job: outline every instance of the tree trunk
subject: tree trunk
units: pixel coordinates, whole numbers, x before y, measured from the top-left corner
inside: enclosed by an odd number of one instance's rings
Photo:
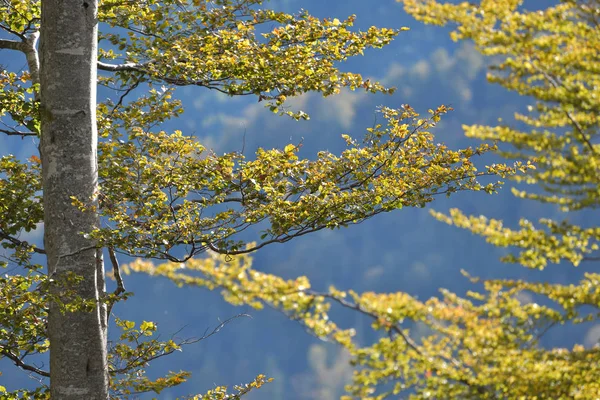
[[[43,176],[44,220],[44,238],[49,273],[56,283],[50,291],[64,302],[72,301],[61,288],[61,280],[71,272],[82,279],[68,289],[74,289],[76,296],[94,303],[93,311],[61,312],[60,302],[51,302],[49,316],[51,395],[53,400],[108,399],[108,382],[106,352],[106,307],[99,302],[105,290],[102,257],[94,242],[82,234],[98,226],[99,220],[96,210],[81,211],[72,204],[72,196],[92,205],[96,204],[97,180],[96,75],[97,47],[97,0],[42,0],[40,51],[41,66],[40,77],[41,123],[42,134],[40,146]]]

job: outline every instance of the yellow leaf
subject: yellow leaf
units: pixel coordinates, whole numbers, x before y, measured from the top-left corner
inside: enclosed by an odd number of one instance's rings
[[[153,322],[143,321],[140,326],[140,328],[142,331],[151,330],[155,330],[156,328],[155,324]]]

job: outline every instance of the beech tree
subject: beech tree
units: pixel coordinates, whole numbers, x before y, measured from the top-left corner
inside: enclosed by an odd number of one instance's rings
[[[10,391],[0,386],[3,398],[105,399],[123,398],[178,385],[190,374],[176,371],[152,381],[143,373],[149,362],[181,348],[186,342],[158,339],[154,322],[114,319],[114,325],[122,331],[119,343],[106,344],[107,328],[114,305],[127,296],[117,257],[123,254],[140,258],[126,269],[165,274],[180,283],[223,288],[226,301],[282,308],[317,334],[346,346],[365,368],[357,376],[352,392],[363,399],[382,378],[372,349],[360,349],[352,343],[352,330],[342,330],[326,318],[329,301],[334,301],[374,316],[377,328],[392,332],[377,354],[416,355],[420,366],[439,375],[442,370],[424,359],[447,356],[437,341],[424,353],[408,338],[397,324],[403,316],[416,318],[433,312],[431,305],[419,306],[407,295],[348,294],[354,302],[346,302],[344,292],[312,293],[305,278],[289,281],[250,270],[249,253],[273,243],[282,243],[312,232],[356,224],[381,213],[408,207],[422,207],[439,195],[450,195],[459,191],[495,191],[501,182],[481,184],[477,178],[488,175],[503,177],[532,168],[528,163],[495,164],[478,171],[472,158],[495,149],[493,145],[454,150],[435,142],[431,130],[449,109],[442,104],[423,118],[407,104],[400,109],[381,108],[385,123],[369,128],[361,141],[342,134],[347,147],[339,156],[322,150],[314,157],[301,158],[299,144],[289,144],[282,149],[257,149],[252,158],[238,152],[218,155],[184,132],[160,130],[162,123],[183,113],[182,104],[171,96],[178,86],[195,86],[235,96],[254,95],[274,113],[299,120],[308,118],[306,112],[284,108],[287,98],[311,91],[333,96],[343,88],[389,93],[394,90],[337,67],[340,61],[389,43],[402,30],[373,27],[364,32],[351,29],[355,17],[318,19],[303,11],[294,15],[263,8],[261,0],[187,0],[104,1],[5,0],[0,3],[0,48],[25,54],[27,71],[0,71],[0,132],[14,139],[39,138],[39,154],[23,160],[6,153],[0,159],[0,238],[5,251],[3,265],[12,271],[0,278],[0,356],[41,378],[39,389]],[[222,386],[194,398],[213,399],[237,398],[269,381],[260,374],[252,383],[235,388],[232,395]],[[109,258],[117,289],[107,294],[104,283],[103,254]],[[20,239],[20,233],[44,228],[44,247]],[[257,224],[263,230],[253,243],[245,243],[238,234]],[[39,368],[28,360],[50,350],[50,370]],[[96,102],[96,85],[113,90],[115,94]],[[422,370],[403,367],[414,380]],[[199,279],[186,273],[202,273]]]
[[[443,289],[440,297],[421,301],[407,293],[361,293],[332,287],[326,292],[315,292],[305,277],[289,281],[253,270],[248,255],[230,262],[214,252],[211,259],[191,259],[183,270],[173,263],[154,264],[141,259],[127,267],[131,270],[167,277],[178,284],[221,289],[227,302],[263,307],[268,306],[283,310],[317,336],[339,344],[348,350],[356,369],[346,399],[379,399],[403,397],[415,399],[597,399],[600,395],[600,347],[584,347],[584,337],[573,338],[573,348],[541,345],[545,334],[561,326],[598,322],[600,304],[599,273],[587,273],[578,284],[508,279],[482,280],[464,273],[476,285],[465,298]],[[454,40],[474,40],[477,50],[492,59],[488,80],[531,99],[531,107],[514,111],[518,129],[513,122],[497,126],[463,126],[467,136],[499,142],[497,154],[508,159],[536,163],[526,174],[510,176],[520,187],[511,189],[515,197],[555,205],[565,218],[540,220],[537,226],[524,217],[517,228],[506,227],[501,220],[467,215],[455,208],[448,214],[433,211],[434,217],[484,237],[490,244],[515,250],[501,260],[539,271],[554,263],[566,268],[599,261],[600,229],[595,218],[587,218],[586,226],[571,222],[579,215],[593,216],[600,203],[600,68],[600,1],[565,0],[541,10],[527,11],[519,0],[446,3],[430,0],[402,0],[405,10],[419,20],[431,24],[456,26],[451,35]],[[353,340],[354,330],[337,324],[331,306],[340,306],[371,317],[379,339],[367,344]]]
[[[50,357],[51,397],[57,399],[104,399],[108,397],[108,372],[106,355],[107,337],[106,303],[101,300],[105,290],[102,253],[95,240],[81,232],[88,232],[99,225],[97,206],[98,183],[96,102],[97,24],[96,19],[97,5],[93,2],[72,2],[51,0],[42,2],[40,31],[41,35],[39,77],[31,78],[33,84],[39,79],[39,101],[40,142],[39,146],[42,176],[44,239],[48,279],[48,295],[60,301],[49,301],[47,333],[51,348]],[[86,303],[89,310],[82,309],[77,312],[64,312],[59,305],[70,303],[69,297],[75,297]],[[71,206],[73,198],[82,198],[90,207],[84,211]],[[37,32],[28,33],[21,31],[23,35],[36,36]],[[37,52],[32,45],[27,52]],[[37,55],[30,55],[27,59],[36,59]]]

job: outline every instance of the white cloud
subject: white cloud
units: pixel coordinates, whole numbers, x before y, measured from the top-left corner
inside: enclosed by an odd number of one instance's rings
[[[472,99],[473,94],[471,89],[467,86],[463,86],[458,89],[458,93],[460,97],[461,97],[463,101],[468,102]]]
[[[385,273],[385,269],[382,265],[379,265],[368,268],[363,274],[363,276],[365,280],[375,280],[375,281],[381,277]]]
[[[431,80],[435,76],[445,82],[454,83],[458,77],[462,80],[461,84],[464,85],[464,81],[473,81],[485,66],[485,59],[475,48],[472,44],[464,43],[450,55],[446,49],[441,47],[432,52],[428,59],[422,59],[415,62],[410,65],[406,65],[396,62],[390,64],[385,75],[381,81],[387,85],[392,85],[401,83],[405,85],[410,85],[416,79],[423,81]]]
[[[600,324],[597,324],[588,330],[585,337],[584,342],[585,346],[589,348],[596,346],[598,346],[600,342]]]
[[[195,98],[192,103],[195,110],[201,110],[204,106],[206,103],[208,99],[208,96],[199,96]]]
[[[450,56],[445,48],[438,48],[431,54],[430,59],[433,66],[437,72],[444,73],[453,68],[456,64],[457,59]]]
[[[315,101],[316,94],[313,92],[308,92],[310,93],[305,93],[298,96],[292,97],[287,99],[286,105],[290,107],[294,110],[301,110],[306,111],[311,101]]]
[[[259,122],[262,117],[269,112],[265,109],[262,103],[249,103],[239,113],[228,113],[220,110],[212,113],[207,113],[205,117],[198,121],[200,126],[198,135],[203,146],[218,152],[237,150],[241,150],[243,139],[241,139],[245,131]],[[235,146],[232,149],[230,145]],[[237,143],[239,140],[239,147]]]
[[[406,98],[420,96],[423,88],[433,85],[456,105],[458,103],[469,104],[473,98],[473,92],[472,83],[486,66],[485,59],[475,48],[472,44],[465,43],[451,53],[441,47],[432,52],[428,58],[419,60],[409,65],[403,65],[397,62],[390,65],[381,81],[388,86],[397,86],[399,94]]]
[[[484,57],[478,52],[473,44],[467,43],[462,46],[458,49],[456,56],[460,63],[461,69],[463,73],[467,79],[471,80],[475,79],[477,75],[480,71],[486,67],[486,62]]]
[[[393,62],[389,67],[385,76],[381,81],[385,86],[390,86],[397,82],[405,75],[407,71],[405,67],[401,64],[397,62]]]
[[[216,112],[207,112],[197,124],[202,144],[219,152],[232,150],[231,146],[238,150],[238,141],[241,147],[242,137],[246,131],[255,131],[260,127],[268,124],[267,132],[277,132],[280,137],[281,130],[285,131],[291,120],[285,116],[278,117],[270,113],[265,107],[263,102],[247,102],[245,106],[236,110],[235,108],[223,109],[218,106]],[[289,98],[283,107],[287,110],[297,111],[301,110],[306,112],[316,120],[329,121],[336,123],[343,129],[350,129],[353,125],[360,103],[366,100],[368,94],[344,90],[339,94],[324,98],[321,94],[312,92]],[[304,125],[295,128],[295,132],[300,134]]]
[[[410,72],[411,77],[415,77],[421,80],[425,80],[428,79],[431,73],[431,68],[428,62],[424,60],[420,60],[415,64],[411,67]]]
[[[345,129],[351,128],[356,115],[357,107],[366,95],[344,90],[339,94],[327,98],[319,97],[318,103],[318,108],[320,115],[326,119],[332,120],[336,122]]]

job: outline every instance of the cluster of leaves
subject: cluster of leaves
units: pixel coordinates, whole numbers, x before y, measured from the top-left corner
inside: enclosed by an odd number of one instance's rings
[[[144,320],[136,330],[134,321],[127,321],[116,318],[115,323],[122,331],[118,342],[113,345],[109,346],[109,372],[112,377],[111,386],[115,398],[127,398],[132,395],[151,391],[159,394],[165,388],[175,386],[184,382],[190,373],[185,372],[170,372],[167,376],[152,380],[147,377],[143,368],[147,366],[149,361],[171,353],[180,350],[182,346],[171,339],[163,342],[156,339],[147,339],[155,334],[157,328],[156,324]]]
[[[254,160],[247,161],[241,153],[215,154],[207,150],[193,138],[178,132],[171,134],[147,131],[135,126],[126,141],[111,137],[100,145],[100,213],[107,218],[106,226],[89,233],[105,246],[126,249],[130,254],[181,261],[209,249],[229,254],[252,251],[268,244],[286,242],[295,237],[326,228],[331,229],[358,223],[379,213],[405,207],[422,207],[437,195],[466,190],[494,192],[500,183],[480,184],[476,178],[486,175],[506,176],[529,169],[530,165],[517,163],[513,168],[502,164],[492,165],[479,172],[470,159],[495,148],[488,145],[455,151],[434,142],[429,130],[447,110],[443,105],[423,120],[409,105],[400,110],[381,109],[388,125],[370,128],[361,144],[344,134],[348,148],[339,156],[323,151],[313,160],[297,158],[299,147],[291,144],[282,149],[258,149]],[[249,250],[234,236],[250,227],[268,222],[261,236],[262,241]],[[74,199],[76,205],[85,209],[86,199]],[[181,253],[181,244],[186,246],[185,256],[176,257],[177,252]]]
[[[499,58],[502,62],[492,66],[488,80],[535,101],[528,109],[529,113],[515,113],[515,119],[531,130],[525,131],[509,126],[464,126],[467,136],[486,140],[491,139],[512,146],[510,150],[501,149],[500,155],[512,159],[525,159],[535,161],[537,169],[525,175],[512,177],[518,182],[535,185],[535,190],[513,190],[515,196],[558,205],[563,212],[597,209],[600,204],[600,146],[597,142],[600,132],[600,76],[598,72],[600,40],[598,32],[600,2],[596,0],[586,1],[566,0],[542,10],[528,11],[520,9],[521,1],[515,0],[497,1],[482,1],[480,5],[465,3],[457,5],[439,3],[435,1],[402,0],[405,10],[421,21],[440,25],[455,24],[457,29],[451,35],[456,40],[472,39],[482,54]],[[586,228],[569,223],[567,216],[563,221],[539,221],[546,229],[537,227],[523,218],[520,230],[509,229],[493,220],[466,216],[459,212],[453,212],[449,218],[442,217],[445,221],[481,234],[497,246],[522,248],[521,253],[504,259],[534,268],[544,268],[548,262],[556,263],[566,260],[576,265],[583,260],[598,260],[597,254],[600,232],[597,227]]]
[[[505,262],[517,263],[530,268],[543,269],[550,263],[559,263],[565,259],[576,267],[583,261],[598,259],[594,254],[599,250],[600,238],[600,226],[586,228],[563,221],[558,222],[551,219],[541,219],[540,224],[544,225],[547,230],[536,228],[533,223],[524,218],[519,221],[520,230],[506,228],[501,220],[489,219],[484,216],[468,216],[457,209],[451,209],[448,215],[438,212],[432,212],[433,216],[439,220],[452,225],[469,230],[478,235],[485,237],[487,242],[502,247],[514,247],[524,249],[518,254],[509,254],[501,258]]]
[[[326,96],[340,92],[341,87],[388,93],[394,91],[353,73],[338,71],[338,63],[372,48],[379,48],[390,42],[400,30],[373,27],[364,32],[352,31],[354,15],[345,20],[315,18],[305,12],[294,15],[262,9],[260,0],[182,1],[143,1],[129,2],[106,0],[99,3],[98,17],[105,31],[100,34],[99,68],[107,73],[99,77],[99,84],[119,91],[119,97],[98,105],[98,130],[104,139],[100,145],[101,212],[108,217],[109,228],[98,230],[99,246],[121,246],[122,251],[151,256],[166,254],[174,245],[185,243],[205,249],[214,242],[225,250],[237,245],[225,241],[244,226],[214,227],[201,216],[203,210],[230,201],[224,195],[237,193],[248,199],[246,214],[237,213],[247,223],[259,223],[283,196],[268,200],[264,189],[284,190],[310,162],[298,160],[294,145],[283,150],[259,151],[259,161],[245,161],[240,154],[209,155],[200,144],[178,133],[152,132],[151,128],[182,112],[179,102],[170,100],[173,86],[192,85],[210,88],[232,95],[255,95],[277,113],[308,119],[306,113],[283,110],[285,98],[315,90]],[[58,283],[43,275],[34,255],[44,256],[44,249],[19,238],[37,227],[43,219],[40,160],[36,155],[22,163],[9,154],[0,159],[0,236],[7,265],[26,267],[25,275],[8,275],[0,281],[0,297],[6,304],[0,315],[0,356],[41,377],[49,377],[48,372],[31,364],[31,357],[48,351],[45,326],[49,301],[59,301],[62,312],[80,312],[95,306],[69,294],[67,282]],[[148,362],[179,349],[184,342],[154,338],[155,325],[146,321],[137,328],[128,321],[116,321],[124,333],[110,349],[111,390],[120,399],[150,391],[157,393],[184,381],[188,373],[178,371],[152,381],[144,375]],[[12,136],[39,136],[38,67],[29,62],[30,72],[0,72],[0,132]],[[31,62],[40,25],[40,1],[9,0],[0,3],[0,28],[18,40],[0,39],[0,48],[24,52]],[[269,381],[262,374],[249,384],[235,387],[232,395],[222,386],[194,399],[236,399]],[[341,176],[341,166],[366,162],[367,150],[355,149],[339,160],[331,154],[312,166],[315,174],[324,172],[323,168],[337,159],[337,176]],[[39,389],[9,392],[0,387],[2,398],[45,398],[49,395],[43,382]],[[148,93],[133,100],[127,99],[142,82],[150,86]],[[116,293],[103,296],[109,306],[127,296]],[[354,214],[338,205],[340,222]],[[476,176],[468,164],[463,169],[467,182]],[[270,235],[285,235],[287,227],[280,224]],[[217,215],[211,220],[226,223],[236,219]],[[61,286],[59,297],[49,294],[49,287]],[[74,199],[75,204],[85,209],[88,199]],[[374,131],[373,138],[381,148],[384,142]],[[297,199],[309,188],[295,188]],[[450,164],[451,153],[438,152]],[[308,210],[294,210],[290,202],[288,213],[302,213]],[[129,229],[115,235],[115,225]],[[207,204],[200,202],[205,191],[209,194]],[[153,216],[158,217],[156,225],[146,224]],[[273,216],[274,227],[283,216]],[[334,220],[326,215],[320,224]],[[163,161],[165,165],[148,174]]]
[[[0,280],[0,356],[8,358],[21,368],[25,365],[24,359],[31,354],[43,353],[48,350],[49,344],[47,340],[46,326],[47,320],[47,305],[45,297],[40,294],[41,285],[47,280],[44,275],[33,273],[24,276],[16,275],[4,275]]]
[[[421,301],[403,292],[386,294],[341,291],[332,286],[325,292],[314,291],[306,276],[288,280],[253,269],[251,256],[245,255],[230,257],[212,253],[209,258],[188,260],[185,264],[169,262],[159,265],[140,260],[126,266],[125,270],[165,277],[180,285],[204,287],[211,290],[220,289],[225,299],[235,305],[248,305],[258,309],[266,305],[282,311],[317,337],[342,345],[352,355],[352,363],[357,367],[351,384],[346,387],[349,395],[343,398],[378,400],[404,394],[411,398],[517,399],[522,398],[549,398],[591,399],[600,395],[600,372],[596,366],[600,358],[598,351],[585,349],[579,345],[570,350],[561,348],[545,349],[539,344],[543,334],[552,327],[568,323],[577,324],[596,319],[600,308],[599,274],[589,274],[577,285],[555,285],[506,280],[485,281],[481,292],[470,292],[466,299],[444,290],[441,297]],[[354,340],[354,329],[341,327],[334,322],[336,307],[349,308],[372,319],[372,328],[380,335],[371,343]],[[521,301],[525,293],[538,297],[541,301],[525,303]]]
[[[0,2],[0,19],[2,27],[2,30],[11,33],[20,37],[39,30],[40,14],[40,2],[33,0],[8,0]]]
[[[4,70],[0,70],[0,117],[7,115],[12,119],[11,123],[5,123],[4,127],[0,128],[0,132],[8,135],[29,136],[39,135],[40,130],[39,119],[37,118],[38,110],[38,103],[33,100],[33,94],[37,86],[33,86],[29,84],[31,78],[28,72],[15,73]],[[19,126],[26,127],[27,131],[18,128]]]
[[[123,86],[145,80],[176,85],[195,85],[217,90],[232,96],[253,94],[266,101],[273,112],[287,114],[295,118],[309,118],[305,113],[284,110],[280,108],[288,97],[311,91],[321,92],[325,96],[338,93],[341,87],[362,88],[371,92],[392,92],[378,83],[365,80],[358,74],[338,71],[337,64],[351,56],[362,55],[367,48],[379,48],[387,44],[398,34],[400,30],[370,27],[365,33],[350,30],[356,17],[352,16],[343,21],[316,18],[304,11],[296,15],[259,8],[263,0],[231,0],[214,2],[182,0],[130,2],[104,0],[99,6],[99,19],[113,28],[102,34],[100,44],[107,46],[100,51],[100,59],[124,61],[118,69],[101,64],[99,68],[119,71],[117,75],[107,78],[106,84]]]
[[[49,377],[49,372],[28,362],[29,357],[47,352],[49,348],[46,331],[48,299],[44,287],[50,282],[44,274],[33,273],[28,276],[13,275],[0,278],[0,355],[10,360],[19,367],[40,377]],[[211,333],[200,338],[179,340],[174,339],[160,340],[156,333],[157,327],[153,322],[144,321],[136,328],[135,322],[115,319],[115,324],[122,332],[117,342],[109,344],[109,367],[111,398],[118,399],[136,398],[140,394],[150,392],[160,394],[163,389],[183,384],[191,374],[185,371],[170,372],[165,376],[150,380],[145,373],[145,369],[151,361],[180,350],[182,346],[200,341],[219,331],[228,321],[220,325]],[[210,400],[234,400],[272,380],[260,375],[251,383],[234,387],[235,393],[228,393],[227,387],[219,386],[202,395],[186,397],[187,399]],[[33,390],[19,390],[8,392],[5,387],[0,386],[0,398],[8,400],[15,399],[49,399],[50,394],[46,385],[41,385]],[[81,302],[72,301],[64,306],[64,312],[80,311],[90,306]]]
[[[215,388],[209,391],[205,394],[201,396],[193,396],[188,399],[193,400],[239,400],[243,396],[255,389],[262,387],[265,383],[269,383],[273,380],[263,375],[258,375],[252,382],[241,385],[235,385],[233,389],[237,392],[235,393],[228,393],[227,387],[221,386]]]
[[[12,252],[6,259],[13,261],[20,265],[28,265],[32,254],[40,250],[25,241],[17,239],[20,232],[31,232],[43,218],[43,209],[41,203],[41,183],[39,159],[34,156],[27,162],[21,162],[11,155],[0,157],[0,208],[0,236],[3,248]],[[6,266],[8,261],[0,260],[0,266]]]
[[[169,278],[178,285],[189,285],[221,290],[225,299],[234,304],[245,304],[258,308],[267,305],[283,311],[318,337],[338,343],[349,351],[357,368],[346,398],[381,399],[402,395],[412,398],[452,398],[497,399],[545,398],[594,399],[600,396],[599,350],[576,344],[571,349],[543,347],[540,340],[550,330],[561,325],[575,325],[598,320],[600,275],[589,273],[577,284],[538,283],[504,279],[482,281],[483,290],[468,292],[466,299],[444,290],[441,297],[420,301],[405,293],[386,294],[345,292],[332,287],[324,292],[314,291],[306,277],[288,280],[252,269],[250,258],[246,255],[227,258],[214,252],[209,259],[155,265],[144,260],[131,264],[131,270]],[[456,40],[473,39],[483,55],[504,56],[501,63],[493,67],[489,80],[536,101],[527,114],[516,114],[516,119],[533,130],[526,132],[506,126],[495,127],[477,126],[465,127],[468,136],[495,140],[515,146],[513,151],[498,151],[503,157],[537,162],[538,170],[530,169],[528,175],[511,177],[517,181],[535,185],[539,190],[526,191],[512,190],[517,196],[558,205],[563,212],[597,208],[599,199],[598,118],[600,107],[598,68],[598,1],[565,1],[541,11],[530,12],[520,9],[521,1],[483,1],[479,4],[442,4],[435,1],[403,0],[407,11],[425,22],[439,24],[455,23],[459,25],[453,36]],[[567,221],[541,220],[542,230],[523,218],[519,230],[507,228],[498,220],[466,215],[456,209],[449,214],[433,213],[438,219],[470,230],[497,246],[521,248],[521,252],[504,257],[505,261],[541,269],[552,263],[567,261],[574,265],[596,259],[600,232],[596,226],[582,227]],[[343,328],[334,323],[335,307],[349,308],[373,319],[372,328],[381,334],[373,343],[356,342],[352,328]]]

